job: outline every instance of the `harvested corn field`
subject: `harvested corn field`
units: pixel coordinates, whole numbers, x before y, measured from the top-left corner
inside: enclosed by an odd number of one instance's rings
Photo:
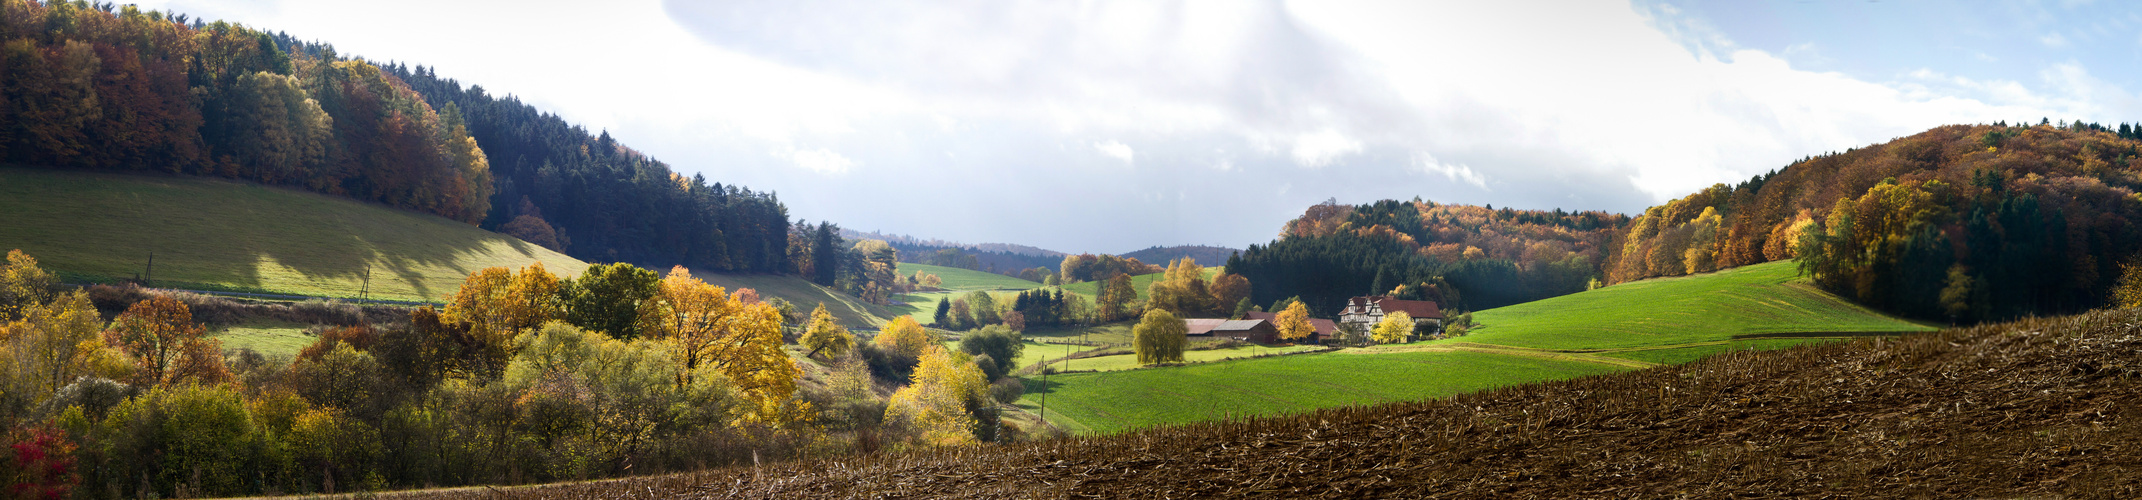
[[[984,498],[1063,497],[1155,498],[1272,496],[1292,498],[1761,497],[1794,496],[2134,498],[2142,494],[2142,411],[2142,312],[2102,311],[2080,315],[1772,351],[1728,353],[1685,365],[1501,389],[1440,400],[1331,410],[1294,416],[1156,428],[1111,436],[714,470],[691,474],[509,490],[527,496],[567,498],[728,497],[763,498],[926,497]],[[424,493],[442,498],[495,496],[497,490]]]

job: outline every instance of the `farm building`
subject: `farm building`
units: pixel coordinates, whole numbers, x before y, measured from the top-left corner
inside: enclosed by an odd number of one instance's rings
[[[1213,337],[1212,330],[1229,320],[1222,319],[1190,318],[1192,319],[1184,319],[1187,331],[1187,336],[1194,337]]]
[[[1332,338],[1337,332],[1337,325],[1333,320],[1314,318],[1309,318],[1308,321],[1315,330],[1310,337],[1310,342],[1319,343],[1324,339]],[[1245,319],[1263,320],[1274,324],[1276,331],[1277,313],[1252,311],[1245,314]]]
[[[1397,299],[1386,296],[1360,296],[1349,299],[1345,308],[1339,315],[1338,322],[1358,325],[1362,331],[1370,331],[1389,312],[1404,311],[1415,320],[1417,335],[1435,334],[1441,331],[1443,316],[1437,304],[1432,301],[1418,301]]]

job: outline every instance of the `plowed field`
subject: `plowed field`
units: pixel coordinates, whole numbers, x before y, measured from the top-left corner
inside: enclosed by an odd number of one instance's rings
[[[538,497],[955,498],[1171,498],[1204,497],[1326,498],[1743,497],[2142,497],[2142,333],[2142,312],[2108,312],[1772,351],[1729,353],[1684,365],[1507,388],[1432,401],[1337,409],[1288,417],[1217,422],[1001,447],[984,447],[723,469],[691,474],[514,489],[425,493],[442,497],[486,497],[502,492]]]

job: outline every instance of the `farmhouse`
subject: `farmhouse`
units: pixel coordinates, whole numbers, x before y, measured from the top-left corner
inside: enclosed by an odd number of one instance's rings
[[[1213,330],[1229,320],[1222,319],[1190,318],[1192,319],[1184,319],[1187,331],[1187,336],[1194,337],[1213,337]]]
[[[1273,314],[1252,312],[1247,319],[1237,320],[1193,318],[1184,320],[1188,336],[1238,340],[1260,344],[1274,344],[1283,342],[1279,337],[1279,332]],[[1309,319],[1314,331],[1301,343],[1319,343],[1336,331],[1336,324],[1329,320]]]
[[[1437,304],[1432,301],[1417,301],[1396,299],[1386,296],[1360,296],[1349,299],[1345,308],[1339,315],[1338,322],[1357,325],[1364,331],[1370,331],[1389,312],[1404,311],[1415,320],[1416,333],[1420,335],[1436,334],[1441,331],[1443,316]]]

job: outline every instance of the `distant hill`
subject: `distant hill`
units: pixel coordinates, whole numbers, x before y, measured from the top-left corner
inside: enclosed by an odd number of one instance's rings
[[[1059,271],[1064,253],[1023,245],[999,243],[967,244],[934,239],[922,239],[905,235],[890,235],[877,232],[864,232],[843,228],[840,236],[850,239],[872,239],[884,241],[900,252],[899,261],[967,269],[1015,276],[1020,270],[1038,267]],[[971,261],[960,258],[949,260],[935,258],[942,250],[954,250],[965,256],[974,257]]]
[[[371,298],[436,302],[451,296],[470,272],[493,266],[521,267],[539,261],[559,276],[578,276],[586,263],[538,246],[449,219],[298,190],[210,178],[131,175],[0,167],[0,249],[23,249],[68,282],[108,282],[139,277],[153,279],[151,286],[357,298],[369,272]],[[154,254],[153,275],[148,275],[150,254]]]
[[[1212,267],[1223,266],[1229,257],[1240,251],[1240,249],[1200,245],[1184,245],[1167,247],[1156,246],[1141,250],[1120,254],[1118,256],[1135,258],[1145,263],[1165,266],[1173,260],[1188,257],[1203,266]]]

